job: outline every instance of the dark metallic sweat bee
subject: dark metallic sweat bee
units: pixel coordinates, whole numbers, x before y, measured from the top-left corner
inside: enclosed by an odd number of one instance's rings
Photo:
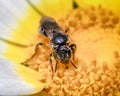
[[[69,38],[67,34],[62,30],[53,18],[49,17],[42,17],[41,21],[40,22],[39,32],[45,36],[46,36],[50,39],[50,43],[52,50],[53,48],[53,52],[54,53],[50,54],[50,63],[52,71],[53,71],[52,60],[51,58],[53,55],[56,61],[55,72],[56,72],[57,65],[59,61],[64,64],[69,64],[70,61],[72,65],[76,68],[77,68],[74,63],[74,53],[76,48],[76,45],[74,44],[70,44],[69,42]],[[72,56],[73,54],[72,58],[73,57],[71,60],[71,54]]]
[[[76,45],[74,44],[70,44],[68,35],[66,34],[67,30],[65,31],[63,31],[54,19],[45,15],[39,10],[28,0],[27,0],[28,4],[37,12],[42,16],[40,23],[39,29],[39,33],[49,38],[50,42],[50,45],[53,50],[53,53],[50,54],[50,65],[53,73],[54,71],[53,72],[52,57],[51,59],[52,55],[55,59],[56,60],[55,71],[55,73],[57,68],[58,62],[60,62],[65,65],[70,63],[76,68],[77,68],[74,63],[74,55],[76,47]],[[73,1],[73,8],[77,8],[78,7],[74,0]]]

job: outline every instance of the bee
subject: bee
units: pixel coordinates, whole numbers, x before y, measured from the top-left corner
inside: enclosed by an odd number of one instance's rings
[[[50,63],[52,71],[53,71],[52,61],[51,57],[53,56],[55,59],[56,60],[55,71],[56,72],[58,62],[60,61],[63,64],[69,64],[70,61],[72,65],[76,68],[77,68],[74,63],[74,54],[76,48],[76,44],[70,44],[69,40],[69,36],[65,33],[67,30],[64,32],[59,26],[53,18],[49,17],[42,17],[40,22],[39,31],[41,34],[49,38],[50,40],[50,45],[53,50],[53,53],[50,54]],[[71,54],[72,56],[73,54],[72,58],[73,56],[73,59],[71,59]]]
[[[61,62],[61,63],[66,65],[70,63],[70,61],[72,65],[77,69],[76,65],[74,63],[74,57],[76,46],[76,44],[70,44],[69,40],[69,36],[67,34],[67,30],[63,31],[56,21],[52,18],[47,16],[44,14],[39,10],[28,0],[27,0],[28,4],[37,12],[42,16],[41,21],[40,19],[39,33],[47,37],[47,39],[48,37],[50,41],[50,45],[53,51],[50,55],[50,59],[49,59],[52,72],[52,73],[56,72],[58,63]],[[55,68],[55,70],[53,70],[53,65],[52,58],[53,56],[56,61]],[[77,8],[77,5],[74,1],[73,4],[73,8]]]

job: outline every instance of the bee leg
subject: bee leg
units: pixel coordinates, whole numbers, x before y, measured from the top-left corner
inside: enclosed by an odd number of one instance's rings
[[[74,63],[74,55],[76,47],[76,44],[72,44],[69,46],[72,52],[73,57],[71,61],[71,63],[77,70],[77,68]]]
[[[42,46],[44,44],[42,43],[38,43],[35,48],[35,53],[39,50],[39,46]]]
[[[71,29],[67,28],[65,29],[65,33],[66,33]]]
[[[40,50],[40,46],[44,45],[42,44],[44,43],[38,43],[35,47],[35,52],[34,53],[29,60],[34,59],[32,58],[36,58],[41,54]]]
[[[65,68],[68,69],[69,68],[68,64],[65,64]]]
[[[43,43],[38,43],[35,47],[34,53],[30,58],[25,61],[20,64],[22,64],[26,66],[29,66],[26,64],[32,60],[32,59],[37,57],[37,55],[38,57],[40,53],[39,50],[41,49],[38,47],[43,45]]]
[[[71,61],[71,63],[77,70],[77,68],[74,63],[72,59]]]
[[[73,62],[74,60],[74,55],[76,47],[76,44],[72,44],[69,46],[72,52],[73,56]]]
[[[56,73],[58,62],[58,60],[56,60],[55,71]]]
[[[52,62],[52,54],[50,54],[50,64],[52,72],[52,79],[54,75],[54,74]]]

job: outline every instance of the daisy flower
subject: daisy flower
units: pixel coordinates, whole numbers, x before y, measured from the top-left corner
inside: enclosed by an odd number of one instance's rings
[[[27,0],[0,0],[0,36],[0,70],[0,95],[21,95],[44,96],[120,96],[120,34],[120,1],[118,0],[111,1],[105,0],[51,0],[28,0],[36,7],[34,8],[32,7]],[[38,32],[39,24],[41,17],[41,13],[39,15],[38,12],[41,12],[48,16],[54,18],[63,30],[70,29],[67,33],[69,37],[71,43],[75,43],[77,47],[75,53],[75,64],[78,68],[76,69],[70,64],[68,65],[69,69],[66,69],[64,64],[60,63],[58,64],[56,73],[55,71],[52,79],[52,72],[49,61],[50,55],[54,50],[50,47],[50,43],[49,38],[42,35]],[[55,62],[56,62],[54,58],[52,58],[54,70]]]

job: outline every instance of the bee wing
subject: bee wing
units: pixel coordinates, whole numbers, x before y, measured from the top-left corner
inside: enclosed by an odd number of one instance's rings
[[[39,92],[43,89],[45,84],[44,83],[40,83],[39,80],[40,74],[31,69],[28,68],[19,64],[16,64],[8,60],[4,59],[0,59],[0,96],[2,95],[3,96],[9,95],[13,96],[20,95],[26,95],[35,93]]]

